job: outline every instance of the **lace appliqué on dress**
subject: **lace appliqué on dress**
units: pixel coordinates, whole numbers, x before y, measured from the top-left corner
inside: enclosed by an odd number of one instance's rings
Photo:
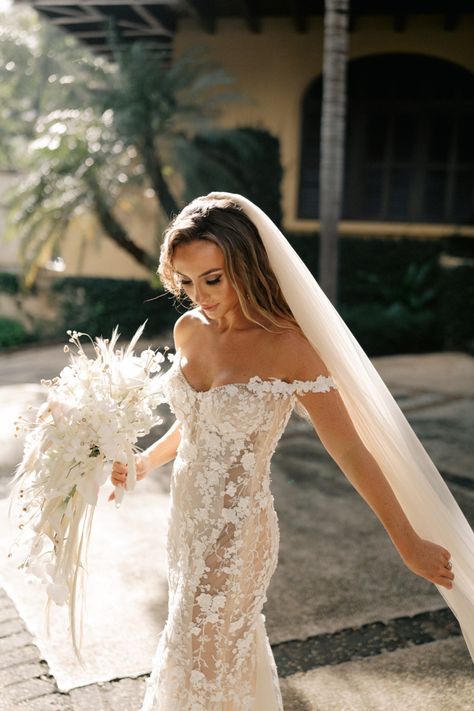
[[[316,380],[287,382],[277,379],[264,380],[255,375],[246,383],[232,383],[201,391],[195,390],[184,377],[177,354],[172,366],[162,379],[164,396],[181,424],[181,438],[171,478],[167,544],[169,595],[168,618],[158,644],[141,711],[283,711],[276,666],[265,629],[262,611],[269,583],[277,564],[279,541],[279,528],[270,487],[270,460],[299,395],[311,392],[326,392],[336,385],[331,377],[319,376]]]

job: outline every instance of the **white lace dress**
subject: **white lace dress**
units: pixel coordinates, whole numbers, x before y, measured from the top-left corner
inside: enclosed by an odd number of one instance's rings
[[[276,667],[264,624],[262,610],[270,580],[277,564],[279,537],[278,523],[270,487],[270,460],[297,400],[297,393],[324,392],[336,386],[332,377],[319,376],[316,380],[287,382],[277,379],[265,380],[255,375],[247,382],[218,386],[206,391],[195,391],[182,373],[179,351],[162,380],[164,397],[181,425],[181,439],[172,471],[167,540],[167,555],[169,591],[168,618],[159,639],[141,711],[279,711],[283,709]]]

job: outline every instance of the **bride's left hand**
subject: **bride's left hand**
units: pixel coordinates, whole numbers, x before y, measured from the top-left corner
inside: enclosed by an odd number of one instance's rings
[[[110,478],[114,486],[122,486],[126,488],[126,484],[128,473],[128,465],[118,461],[114,461]],[[137,481],[142,480],[149,472],[149,464],[146,456],[143,453],[135,455],[136,473],[136,477]],[[112,491],[108,498],[108,502],[115,499],[115,491]]]
[[[450,567],[450,562],[451,554],[446,548],[423,538],[417,537],[407,550],[400,554],[405,564],[411,571],[435,584],[443,586],[450,590],[453,586],[454,574]]]

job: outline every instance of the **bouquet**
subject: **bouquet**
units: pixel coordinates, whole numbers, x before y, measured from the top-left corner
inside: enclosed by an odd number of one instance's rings
[[[50,603],[68,605],[73,648],[81,664],[80,647],[77,643],[76,614],[79,577],[82,582],[82,602],[84,602],[84,577],[91,527],[99,490],[110,474],[113,461],[119,459],[128,463],[127,490],[133,490],[136,480],[135,458],[138,438],[148,433],[153,426],[162,422],[154,410],[162,401],[159,372],[165,356],[148,348],[135,357],[133,350],[144,329],[144,323],[134,335],[127,349],[116,349],[119,334],[116,326],[110,340],[96,338],[95,342],[86,334],[68,330],[69,342],[77,346],[77,354],[70,353],[70,364],[53,380],[42,381],[48,388],[47,400],[39,409],[34,423],[21,419],[17,426],[27,429],[23,459],[18,466],[12,483],[9,513],[11,518],[13,504],[17,504],[17,521],[20,531],[9,553],[16,548],[15,558],[22,562],[17,567],[38,578],[44,583],[47,595],[48,634]],[[86,335],[94,346],[95,357],[89,358],[84,351],[80,339]],[[115,487],[116,506],[120,507],[125,487]],[[64,352],[70,352],[70,347],[65,345]],[[82,614],[80,632],[82,640]]]

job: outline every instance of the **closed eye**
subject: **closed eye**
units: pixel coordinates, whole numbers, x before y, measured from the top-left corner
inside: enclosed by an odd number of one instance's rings
[[[218,277],[212,280],[206,280],[206,284],[210,285],[214,285],[220,282],[221,280],[221,276]],[[186,286],[191,284],[193,282],[189,281],[186,281],[182,279],[181,281],[181,285]]]

